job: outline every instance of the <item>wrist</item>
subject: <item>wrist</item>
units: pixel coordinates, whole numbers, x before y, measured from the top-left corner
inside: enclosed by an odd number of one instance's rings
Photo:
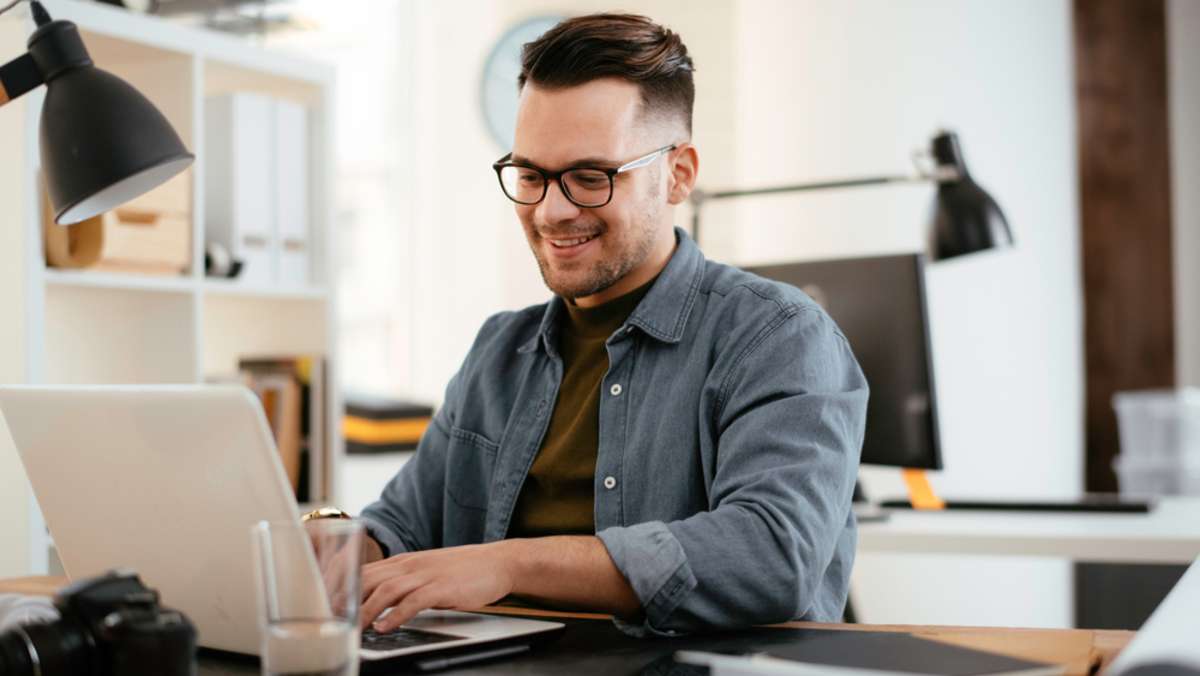
[[[499,563],[503,570],[508,581],[509,594],[529,594],[528,581],[530,577],[530,550],[533,540],[517,538],[503,540],[496,542],[497,550],[499,554]]]
[[[385,559],[382,545],[367,532],[364,532],[362,537],[361,560],[361,565],[364,565]]]

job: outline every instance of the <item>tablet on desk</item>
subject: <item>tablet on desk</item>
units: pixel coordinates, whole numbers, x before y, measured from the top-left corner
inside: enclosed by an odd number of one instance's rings
[[[707,666],[714,676],[885,676],[923,675],[944,676],[1055,676],[1065,673],[1061,666],[1024,660],[920,638],[904,633],[891,632],[814,630],[793,644],[773,647],[765,652],[752,655],[733,655],[688,651],[677,652],[676,660],[682,663]]]

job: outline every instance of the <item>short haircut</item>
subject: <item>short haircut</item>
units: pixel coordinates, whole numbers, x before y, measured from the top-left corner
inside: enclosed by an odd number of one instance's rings
[[[524,45],[518,85],[522,89],[528,81],[542,88],[555,89],[576,86],[605,77],[616,77],[636,84],[640,91],[643,115],[673,117],[681,119],[690,135],[695,94],[693,79],[693,62],[679,35],[643,16],[627,14],[593,14],[564,20],[535,40]]]

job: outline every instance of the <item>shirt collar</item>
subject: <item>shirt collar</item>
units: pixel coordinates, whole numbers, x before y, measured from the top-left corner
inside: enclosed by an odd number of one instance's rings
[[[627,327],[636,326],[649,336],[665,343],[678,343],[682,338],[686,324],[698,294],[704,268],[704,255],[685,231],[677,226],[674,230],[677,244],[671,258],[649,291],[625,323]],[[540,344],[550,353],[554,353],[555,335],[559,313],[565,312],[562,299],[556,296],[546,305],[537,334],[518,349],[519,354],[535,351]]]

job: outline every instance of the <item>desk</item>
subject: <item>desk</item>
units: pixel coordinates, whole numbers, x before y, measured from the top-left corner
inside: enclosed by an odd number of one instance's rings
[[[489,674],[586,674],[591,673],[615,676],[622,674],[669,674],[670,657],[678,649],[718,649],[720,639],[712,637],[664,640],[642,640],[623,637],[603,615],[530,610],[513,608],[489,608],[488,612],[538,617],[560,618],[569,625],[564,636],[530,655],[471,668],[470,673]],[[792,622],[751,630],[768,641],[788,638],[783,632],[773,633],[778,629],[832,629],[848,631],[889,631],[908,632],[920,637],[1027,659],[1065,664],[1068,674],[1082,676],[1108,664],[1133,636],[1132,632],[1058,629],[1033,629],[899,625],[852,625]],[[199,660],[198,676],[240,676],[260,673],[256,660],[204,651]],[[52,594],[65,581],[61,578],[42,577],[0,581],[0,593]],[[601,641],[610,648],[601,654],[589,648]],[[700,673],[680,670],[674,673]]]
[[[1004,512],[957,510],[934,513],[905,510],[891,511],[888,521],[859,524],[858,551],[864,553],[961,554],[1039,556],[1063,558],[1099,563],[1146,563],[1189,564],[1200,555],[1200,497],[1164,497],[1149,514]]]

